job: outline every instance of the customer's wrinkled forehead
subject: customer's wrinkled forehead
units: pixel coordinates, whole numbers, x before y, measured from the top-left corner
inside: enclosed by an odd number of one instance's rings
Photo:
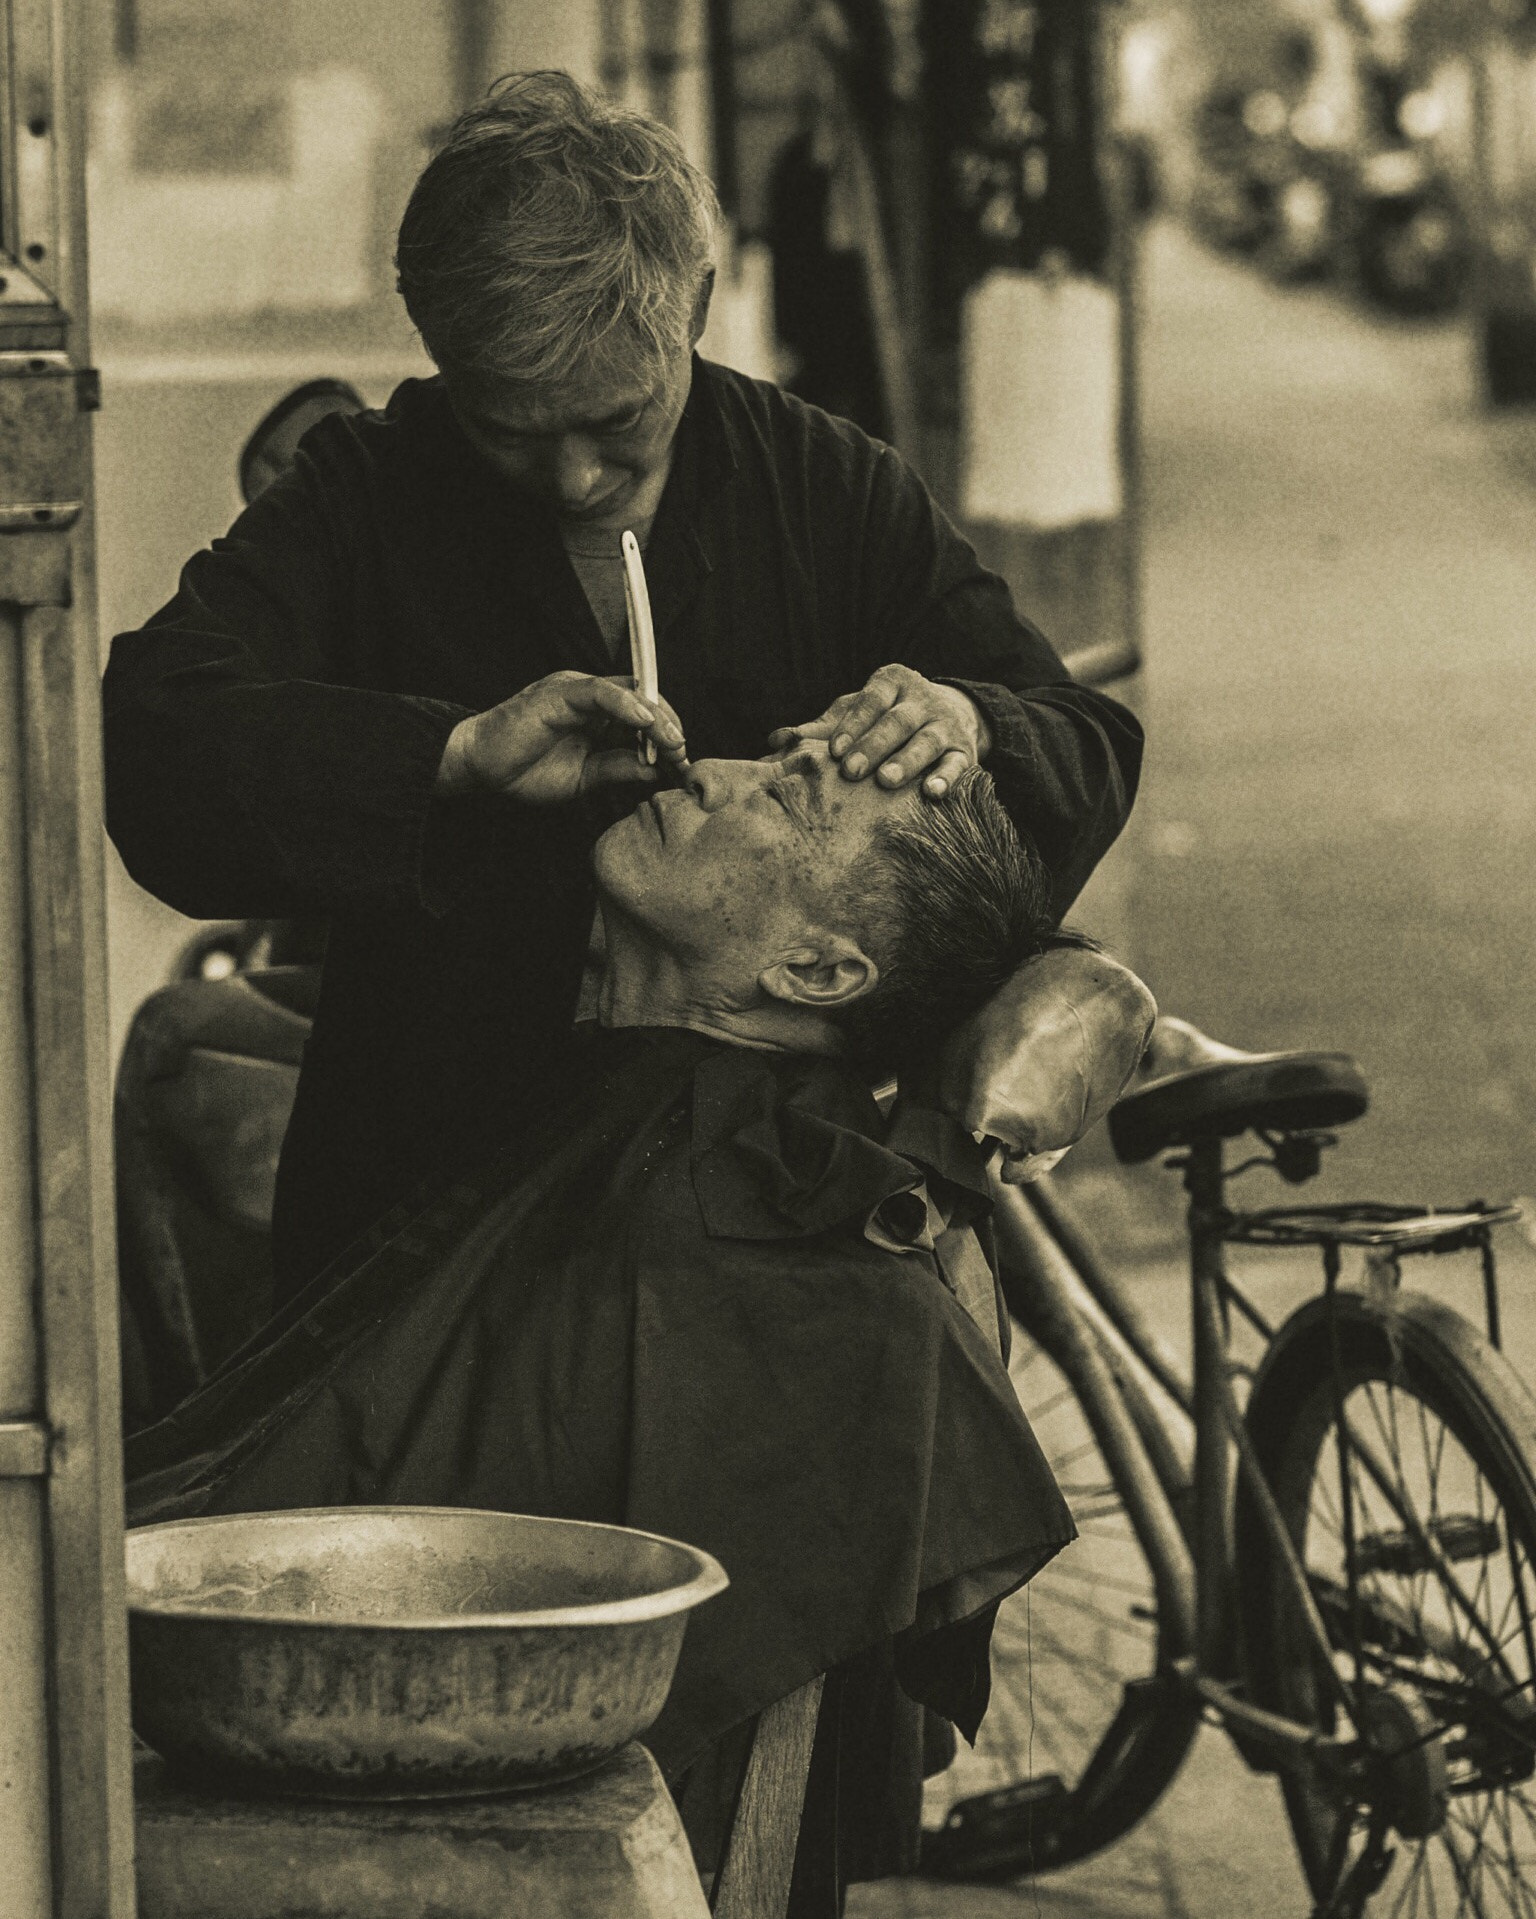
[[[871,777],[855,782],[846,778],[822,739],[793,740],[759,761],[783,798],[788,811],[804,825],[825,833],[867,829],[883,818],[893,818],[918,802],[917,787],[911,786],[892,791]]]

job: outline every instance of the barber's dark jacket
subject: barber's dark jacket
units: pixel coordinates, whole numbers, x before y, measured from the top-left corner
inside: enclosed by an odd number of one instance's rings
[[[599,822],[589,808],[533,809],[488,796],[435,797],[434,777],[453,726],[557,669],[615,670],[549,511],[520,496],[464,440],[438,380],[405,382],[384,411],[323,420],[304,440],[295,466],[185,568],[176,597],[141,630],[115,640],[104,688],[108,827],[133,877],[172,906],[197,917],[322,916],[332,923],[323,986],[279,1175],[273,1231],[280,1292],[292,1291],[431,1165],[484,1142],[551,1095],[563,1073],[594,901],[587,854]],[[811,717],[891,660],[964,687],[982,708],[994,738],[987,765],[1010,812],[1035,838],[1064,911],[1126,819],[1139,769],[1141,731],[1118,703],[1076,684],[894,451],[766,384],[700,360],[646,557],[663,690],[682,716],[692,758],[760,755],[772,727]]]

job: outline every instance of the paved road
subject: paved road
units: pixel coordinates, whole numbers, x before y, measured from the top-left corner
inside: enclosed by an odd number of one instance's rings
[[[1536,1008],[1529,960],[1536,923],[1536,433],[1529,422],[1491,424],[1473,405],[1469,355],[1459,330],[1375,323],[1321,291],[1280,292],[1163,228],[1150,246],[1146,346],[1146,713],[1151,743],[1140,821],[1127,853],[1134,947],[1161,1000],[1242,1045],[1340,1045],[1365,1062],[1376,1108],[1339,1156],[1336,1190],[1455,1201],[1476,1193],[1536,1192]]]
[[[1141,807],[1109,885],[1130,951],[1163,1002],[1240,1045],[1346,1047],[1366,1063],[1376,1101],[1315,1193],[1440,1200],[1536,1191],[1536,1028],[1528,957],[1536,924],[1536,420],[1488,421],[1474,407],[1466,345],[1456,331],[1378,324],[1320,291],[1278,292],[1164,227],[1149,244],[1145,349],[1147,676],[1140,696],[1152,740]],[[1283,1919],[1308,1907],[1273,1783],[1249,1777],[1217,1732],[1204,1732],[1184,1772],[1147,1826],[1105,1857],[1036,1884],[980,1891],[898,1884],[856,1890],[856,1919],[1028,1919],[1031,1914],[1115,1914],[1117,1919]],[[1131,1187],[1090,1160],[1078,1192],[1126,1249],[1165,1241],[1177,1215],[1156,1172]],[[1516,1239],[1508,1247],[1511,1354],[1536,1378],[1536,1258]],[[1176,1335],[1184,1303],[1175,1267],[1160,1259],[1141,1266],[1143,1303]],[[1305,1275],[1285,1262],[1259,1282],[1271,1310],[1303,1295]],[[1475,1314],[1472,1279],[1436,1268],[1432,1283]]]

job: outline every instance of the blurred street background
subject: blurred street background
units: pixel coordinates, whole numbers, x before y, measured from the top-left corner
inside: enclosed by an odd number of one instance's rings
[[[1482,410],[1464,325],[1384,318],[1322,286],[1278,288],[1164,220],[1147,235],[1143,372],[1146,777],[1135,823],[1115,858],[1127,946],[1164,1006],[1245,1047],[1323,1046],[1354,1052],[1368,1069],[1375,1109],[1345,1140],[1321,1186],[1342,1193],[1449,1203],[1536,1187],[1536,1035],[1529,958],[1535,926],[1529,880],[1536,801],[1531,755],[1536,679],[1536,419]],[[1114,1174],[1100,1195],[1109,1207],[1136,1193],[1127,1232],[1167,1229],[1154,1194],[1174,1182]]]
[[[559,64],[668,119],[717,177],[728,219],[707,353],[796,389],[896,443],[918,465],[1079,673],[1107,685],[1143,715],[1150,745],[1137,816],[1077,914],[1147,977],[1163,1006],[1246,1048],[1339,1048],[1363,1061],[1374,1101],[1307,1196],[1453,1201],[1536,1193],[1536,1025],[1530,980],[1536,783],[1536,26],[1525,0],[1188,0],[1107,5],[949,0],[117,0],[96,10],[91,109],[92,280],[104,402],[96,430],[101,634],[138,624],[171,595],[180,561],[234,518],[239,447],[266,409],[303,379],[338,376],[375,404],[425,364],[392,290],[392,227],[437,129],[503,70]],[[1306,1910],[1276,1794],[1208,1733],[1158,1817],[1116,1853],[1039,1886],[984,1891],[888,1886],[855,1895],[865,1919],[1064,1913],[1239,1915]],[[1067,1180],[1094,1231],[1176,1335],[1178,1195],[1164,1172],[1122,1173],[1096,1138],[1077,1151]],[[227,968],[237,949],[142,895],[109,864],[113,1050],[141,1001],[178,966]],[[1536,1377],[1536,1319],[1517,1305],[1510,1348]],[[1293,1264],[1270,1276],[1277,1302],[1310,1282]],[[1511,1231],[1505,1257],[1529,1281],[1531,1246]]]
[[[1143,970],[1164,1003],[1240,1045],[1337,1045],[1363,1058],[1378,1108],[1350,1146],[1348,1180],[1388,1197],[1518,1192],[1535,1185],[1536,1039],[1525,982],[1533,790],[1525,744],[1532,685],[1536,423],[1522,402],[1536,377],[1536,67],[1520,7],[1353,0],[1062,9],[1094,24],[1100,115],[1087,156],[1034,125],[1045,95],[1014,86],[1020,152],[1048,151],[1061,192],[1044,210],[970,187],[971,251],[921,235],[912,196],[939,193],[937,165],[980,178],[988,141],[964,120],[1000,83],[966,67],[951,42],[1016,46],[1040,10],[988,0],[948,8],[737,0],[724,66],[716,17],[703,4],[547,6],[516,0],[249,5],[247,0],[121,0],[96,15],[91,158],[95,326],[106,400],[97,428],[102,635],[141,621],[170,594],[180,561],[234,517],[239,445],[266,407],[305,377],[339,375],[376,402],[424,363],[392,290],[391,231],[410,179],[456,102],[512,66],[563,63],[667,114],[721,177],[730,224],[708,350],[836,406],[904,445],[1070,660],[1142,710],[1152,742],[1136,821],[1079,915]],[[193,930],[112,871],[114,1037]],[[1157,1249],[1174,1223],[1156,1181],[1113,1178],[1090,1148],[1080,1170],[1130,1248]],[[1044,260],[1070,322],[1029,309]],[[1006,280],[1013,307],[980,297]]]

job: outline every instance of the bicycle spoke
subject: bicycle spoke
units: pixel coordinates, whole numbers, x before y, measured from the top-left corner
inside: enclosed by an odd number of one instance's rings
[[[1091,1437],[1065,1451],[1050,1458],[1049,1463],[1053,1472],[1059,1475],[1080,1459],[1097,1451],[1097,1442]]]
[[[1087,1604],[1077,1599],[1053,1593],[1046,1587],[1042,1587],[1033,1596],[1037,1608],[1042,1601],[1071,1611],[1074,1616],[1086,1617],[1096,1620],[1102,1628],[1143,1640],[1147,1637],[1145,1626],[1133,1620],[1125,1619],[1102,1608]]]
[[[1486,1838],[1487,1828],[1494,1809],[1492,1795],[1484,1795],[1482,1817],[1475,1830],[1464,1814],[1453,1809],[1448,1815],[1449,1824],[1459,1826],[1471,1839],[1473,1847],[1473,1863],[1480,1862],[1488,1853]]]
[[[1474,1606],[1478,1605],[1487,1593],[1490,1557],[1485,1555],[1482,1560],[1478,1580],[1472,1595]],[[1487,1524],[1486,1487],[1482,1475],[1478,1474],[1476,1480],[1476,1503],[1477,1517],[1480,1527]]]
[[[1076,1679],[1089,1672],[1098,1674],[1117,1691],[1124,1686],[1124,1673],[1104,1660],[1097,1659],[1077,1642],[1038,1628],[1032,1633],[1030,1643],[1020,1652],[1008,1651],[999,1656],[1012,1668],[1028,1664],[1035,1656],[1056,1657],[1072,1668]]]
[[[1522,1637],[1525,1649],[1527,1671],[1536,1675],[1536,1631],[1525,1583],[1520,1566],[1520,1542],[1509,1524],[1507,1514],[1504,1518],[1504,1534],[1511,1570],[1512,1596],[1517,1599],[1520,1613]]]
[[[1476,1919],[1483,1919],[1482,1908],[1470,1879],[1466,1865],[1461,1859],[1447,1826],[1439,1836],[1442,1846],[1452,1865],[1457,1882],[1466,1898],[1470,1900],[1471,1910]]]
[[[1128,1685],[1149,1679],[1159,1670],[1161,1639],[1157,1613],[1157,1585],[1086,1411],[1089,1388],[1074,1365],[1019,1330],[1010,1373],[1022,1407],[1053,1470],[1077,1528],[1078,1538],[1000,1611],[994,1633],[992,1701],[975,1748],[960,1752],[950,1770],[925,1786],[924,1823],[930,1828],[956,1800],[1003,1787],[1026,1777],[1057,1773],[1070,1792],[1081,1780],[1121,1710]],[[1193,1733],[1193,1723],[1172,1695],[1131,1729],[1130,1744],[1087,1801],[1052,1802],[1052,1857],[1057,1864],[1095,1850],[1135,1824],[1171,1778]]]
[[[1102,1590],[1118,1591],[1134,1599],[1145,1599],[1152,1591],[1151,1583],[1119,1579],[1101,1572],[1053,1563],[1049,1573],[1053,1579],[1071,1580]]]
[[[1433,1450],[1433,1460],[1430,1459],[1431,1447],[1428,1432],[1428,1414],[1422,1400],[1415,1396],[1415,1404],[1422,1445],[1428,1468],[1431,1487],[1438,1489],[1447,1433],[1445,1426],[1441,1423],[1438,1430],[1438,1441]],[[1423,1569],[1416,1575],[1414,1602],[1416,1613],[1422,1627],[1423,1607],[1427,1597],[1429,1580],[1428,1569]],[[1437,1490],[1433,1496],[1438,1497]]]
[[[1521,1912],[1536,1915],[1536,1898],[1519,1869],[1514,1833],[1510,1815],[1509,1796],[1500,1795],[1497,1802],[1497,1815],[1507,1853],[1510,1883],[1519,1896]]]
[[[1334,1646],[1332,1669],[1346,1684],[1415,1701],[1425,1729],[1394,1749],[1393,1774],[1413,1790],[1415,1748],[1442,1742],[1449,1799],[1440,1829],[1417,1842],[1388,1834],[1395,1857],[1373,1907],[1392,1918],[1536,1919],[1536,1795],[1515,1778],[1536,1753],[1536,1509],[1525,1479],[1507,1477],[1496,1445],[1520,1431],[1498,1398],[1451,1363],[1428,1362],[1429,1393],[1384,1334],[1376,1356],[1362,1364],[1351,1355],[1343,1377],[1314,1375],[1296,1418],[1302,1435],[1277,1490]],[[1321,1776],[1287,1783],[1289,1809],[1321,1907],[1359,1864],[1367,1838],[1359,1823],[1381,1818]],[[1267,1699],[1343,1739],[1355,1736],[1326,1668],[1313,1659],[1283,1591],[1277,1601],[1266,1657],[1281,1684]]]
[[[1529,1803],[1523,1791],[1516,1791],[1511,1797],[1515,1805],[1523,1816],[1531,1832],[1532,1841],[1536,1844],[1536,1812]]]
[[[1015,1341],[1015,1356],[1009,1365],[1009,1374],[1016,1387],[1020,1379],[1045,1356],[1042,1347],[1029,1340],[1025,1334]],[[1027,1344],[1027,1351],[1020,1352],[1020,1348]]]
[[[1058,1743],[1062,1730],[1075,1734],[1080,1747],[1090,1751],[1098,1738],[1075,1713],[1073,1701],[1041,1680],[1037,1672],[1034,1688],[1036,1739],[1043,1739],[1049,1748]],[[1029,1713],[1024,1703],[1014,1698],[1004,1711],[1003,1718],[1012,1720],[1012,1727],[997,1726],[993,1733],[1006,1732],[1008,1745],[1022,1749],[1024,1742],[1016,1729],[1029,1726]]]
[[[1458,1678],[1466,1683],[1476,1683],[1497,1663],[1508,1669],[1502,1653],[1522,1635],[1522,1629],[1517,1624],[1502,1642],[1496,1642],[1487,1653],[1478,1657],[1469,1665],[1453,1664]],[[1531,1689],[1536,1680],[1529,1677],[1524,1680],[1512,1680],[1510,1684],[1492,1696],[1497,1700],[1508,1699]]]
[[[1415,1919],[1420,1911],[1420,1895],[1422,1888],[1424,1857],[1422,1848],[1416,1857],[1414,1865],[1407,1875],[1396,1902],[1391,1909],[1390,1919]],[[1412,1903],[1406,1914],[1402,1913],[1403,1901],[1412,1893]]]
[[[1429,1490],[1430,1524],[1439,1514],[1441,1509],[1440,1492],[1445,1428],[1440,1426],[1441,1444],[1431,1464],[1427,1426],[1428,1414],[1422,1400],[1415,1395],[1413,1400],[1420,1434],[1421,1455],[1424,1462]],[[1424,1632],[1424,1613],[1429,1594],[1431,1569],[1425,1565],[1414,1575],[1411,1603],[1420,1633]],[[1404,1481],[1403,1492],[1405,1504],[1412,1505]]]
[[[1084,1518],[1101,1519],[1118,1515],[1124,1518],[1124,1506],[1117,1489],[1110,1485],[1097,1482],[1062,1483],[1061,1490],[1081,1531]],[[1122,1535],[1129,1527],[1122,1526]]]
[[[1410,1493],[1404,1469],[1397,1417],[1396,1394],[1388,1383],[1387,1398],[1391,1419],[1391,1436],[1387,1441],[1390,1451],[1390,1462],[1396,1476],[1399,1512],[1416,1516],[1415,1503]],[[1423,1635],[1423,1607],[1427,1574],[1422,1571],[1415,1575],[1408,1603],[1418,1632]],[[1367,1393],[1379,1431],[1386,1437],[1373,1392]],[[1434,1518],[1438,1494],[1436,1483],[1429,1486],[1430,1520]],[[1415,1399],[1421,1421],[1424,1415],[1423,1403]]]
[[[1428,1910],[1427,1919],[1437,1919],[1440,1908],[1434,1904],[1434,1873],[1425,1870],[1425,1894],[1427,1894]],[[1419,1846],[1419,1859],[1427,1868],[1428,1862],[1428,1854],[1426,1846]]]
[[[1449,1835],[1449,1828],[1439,1836],[1454,1864],[1460,1863],[1468,1878],[1472,1879],[1474,1864],[1479,1889],[1485,1876],[1493,1880],[1497,1888],[1515,1911],[1529,1910],[1530,1896],[1515,1873],[1513,1858],[1507,1866],[1497,1858],[1492,1848],[1486,1845],[1481,1829],[1474,1834],[1462,1821],[1456,1821],[1474,1842],[1473,1862],[1462,1862]],[[1473,1912],[1480,1915],[1486,1910],[1474,1891]]]
[[[1493,1643],[1485,1623],[1477,1614],[1451,1565],[1427,1528],[1411,1500],[1403,1499],[1398,1515],[1420,1549],[1425,1552],[1440,1583],[1441,1590],[1453,1608],[1459,1610],[1464,1620],[1492,1650]],[[1349,1447],[1382,1491],[1381,1479],[1389,1477],[1380,1463],[1360,1441],[1358,1435],[1350,1432]]]
[[[1493,1626],[1493,1633],[1503,1647],[1511,1644],[1516,1637],[1526,1638],[1523,1618],[1513,1631],[1509,1631],[1510,1616],[1519,1603],[1523,1606],[1523,1583],[1519,1578],[1518,1565],[1514,1558],[1514,1541],[1512,1535],[1506,1535],[1509,1540],[1508,1552],[1511,1564],[1511,1588],[1498,1619]],[[1528,1670],[1536,1670],[1528,1656],[1527,1664]]]
[[[1070,1385],[1063,1385],[1060,1389],[1040,1404],[1027,1406],[1025,1410],[1031,1424],[1037,1431],[1044,1421],[1063,1406],[1076,1404],[1076,1393]]]

